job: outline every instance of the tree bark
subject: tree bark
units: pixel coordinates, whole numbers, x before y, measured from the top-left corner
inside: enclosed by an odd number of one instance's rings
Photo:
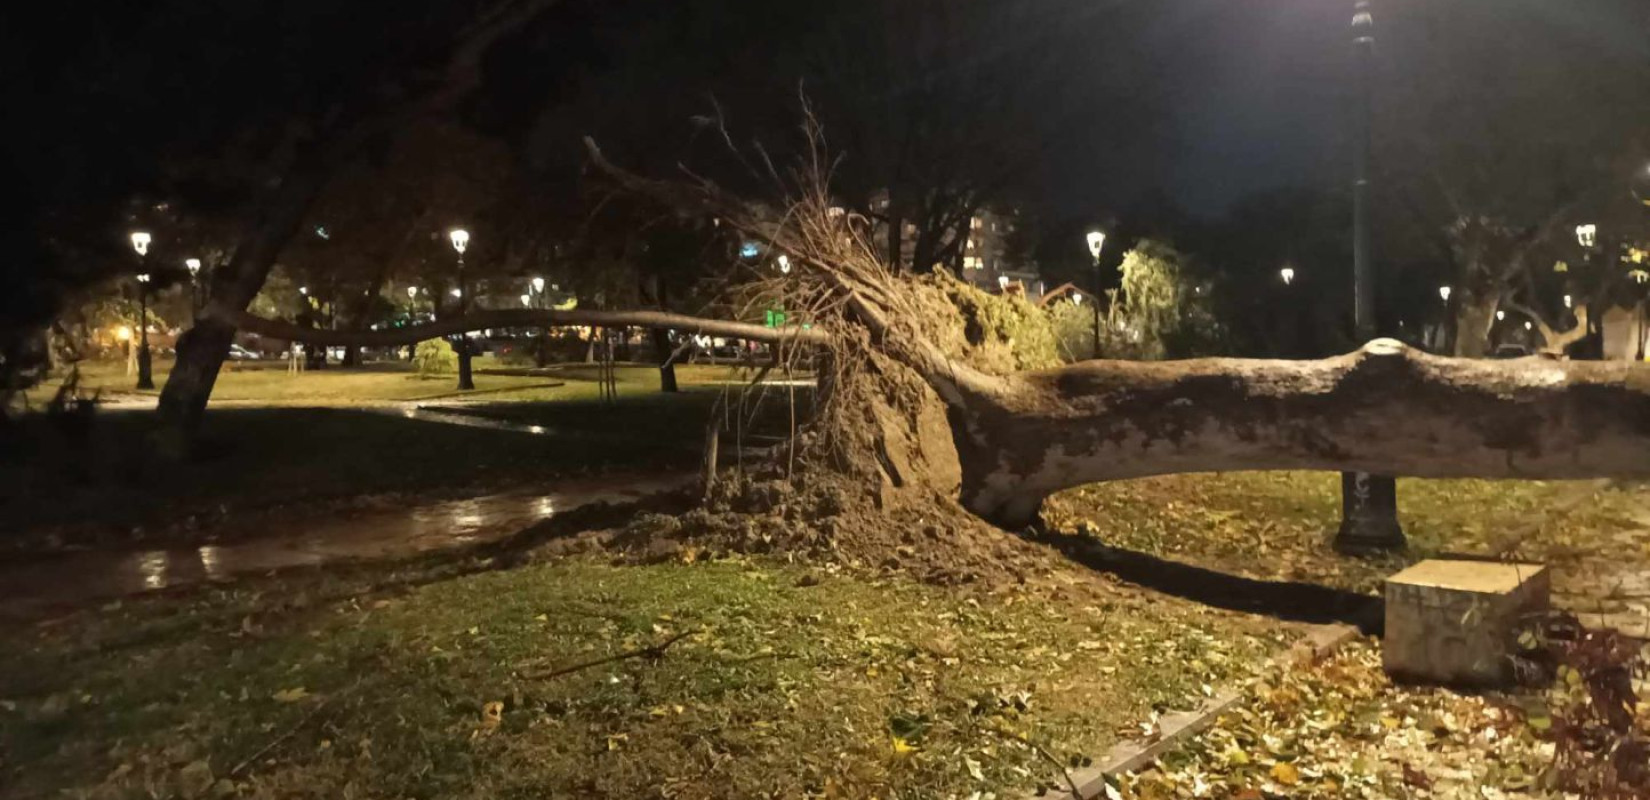
[[[1489,354],[1489,334],[1496,320],[1495,315],[1500,305],[1500,293],[1491,293],[1482,295],[1463,297],[1455,319],[1454,343],[1456,356],[1464,358],[1483,358]]]
[[[208,306],[239,310],[246,308],[261,289],[283,246],[294,233],[326,179],[326,171],[319,165],[298,168],[289,173],[267,207],[238,246],[228,264],[213,273]],[[160,396],[159,413],[169,432],[181,442],[190,438],[198,427],[236,329],[226,316],[205,314],[178,340],[176,360]]]
[[[1477,361],[1430,356],[1391,340],[1376,340],[1353,354],[1312,362],[1207,359],[1179,362],[1087,362],[1062,369],[1013,375],[991,394],[969,390],[951,414],[963,473],[962,501],[975,513],[1011,528],[1033,522],[1043,499],[1058,490],[1089,483],[1172,473],[1249,470],[1324,470],[1439,478],[1464,477],[1538,479],[1650,476],[1650,370],[1603,362],[1555,362],[1545,359]]]
[[[678,383],[675,369],[676,355],[670,345],[666,329],[654,327],[651,331],[651,339],[656,358],[660,358],[660,391],[666,393],[674,393],[679,391]]]

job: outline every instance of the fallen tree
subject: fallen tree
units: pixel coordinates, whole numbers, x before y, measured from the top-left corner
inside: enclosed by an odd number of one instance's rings
[[[364,332],[316,331],[218,309],[241,327],[268,335],[327,344],[391,345],[486,327],[586,324],[664,328],[826,348],[822,411],[805,438],[809,459],[911,496],[957,498],[973,514],[1010,529],[1033,523],[1045,497],[1064,488],[1102,481],[1182,472],[1300,469],[1422,476],[1547,479],[1650,476],[1650,371],[1641,365],[1532,359],[1488,362],[1428,356],[1391,340],[1375,340],[1353,354],[1317,361],[1206,359],[1175,362],[1092,361],[1052,369],[1053,358],[1024,352],[1037,337],[1038,312],[1022,299],[990,297],[942,275],[918,278],[896,274],[878,259],[861,222],[831,212],[824,191],[815,189],[781,216],[726,198],[713,185],[646,180],[614,167],[591,145],[592,160],[620,186],[684,211],[704,214],[771,243],[796,268],[745,287],[754,296],[781,294],[793,308],[806,308],[813,326],[770,329],[751,324],[649,312],[498,311],[395,330]],[[1025,322],[1003,329],[1008,317]]]

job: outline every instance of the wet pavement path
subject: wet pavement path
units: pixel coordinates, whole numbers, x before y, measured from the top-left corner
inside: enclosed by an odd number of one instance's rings
[[[235,530],[234,542],[187,548],[116,551],[86,551],[0,563],[0,616],[30,617],[55,610],[69,610],[120,596],[289,567],[408,556],[429,551],[500,539],[556,514],[594,502],[623,502],[689,484],[691,474],[640,476],[615,475],[559,481],[547,492],[512,492],[446,502],[349,512],[301,522],[271,520],[268,532]]]

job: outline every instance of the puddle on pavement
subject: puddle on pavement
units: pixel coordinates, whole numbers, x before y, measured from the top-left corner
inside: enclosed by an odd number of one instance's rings
[[[91,551],[0,565],[0,607],[5,615],[27,615],[44,609],[76,607],[125,595],[288,567],[314,565],[346,560],[398,557],[501,538],[555,514],[590,503],[626,501],[687,484],[691,475],[641,478],[612,477],[565,481],[548,493],[509,493],[410,507],[348,512],[295,525],[290,522],[266,534],[237,531],[236,542],[188,548],[114,552]]]

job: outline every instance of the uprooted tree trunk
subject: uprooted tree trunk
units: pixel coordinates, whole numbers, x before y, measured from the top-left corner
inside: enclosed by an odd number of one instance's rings
[[[1390,340],[1376,340],[1353,354],[1317,361],[1206,359],[1175,362],[1091,361],[1054,369],[992,369],[977,365],[982,350],[948,291],[973,291],[897,275],[874,256],[874,246],[829,213],[822,191],[778,223],[720,195],[714,187],[648,181],[608,165],[591,146],[595,163],[622,186],[679,208],[710,214],[749,234],[764,237],[797,265],[784,289],[788,298],[814,297],[815,324],[778,328],[652,312],[497,311],[405,329],[373,332],[311,331],[239,315],[239,325],[265,334],[326,344],[397,345],[458,330],[568,324],[645,326],[828,349],[831,372],[819,377],[827,392],[813,438],[822,462],[887,485],[956,497],[973,513],[1005,527],[1033,523],[1045,498],[1061,489],[1094,482],[1184,472],[1300,469],[1422,476],[1549,479],[1650,476],[1650,371],[1640,365],[1534,359],[1488,362],[1428,356]]]

